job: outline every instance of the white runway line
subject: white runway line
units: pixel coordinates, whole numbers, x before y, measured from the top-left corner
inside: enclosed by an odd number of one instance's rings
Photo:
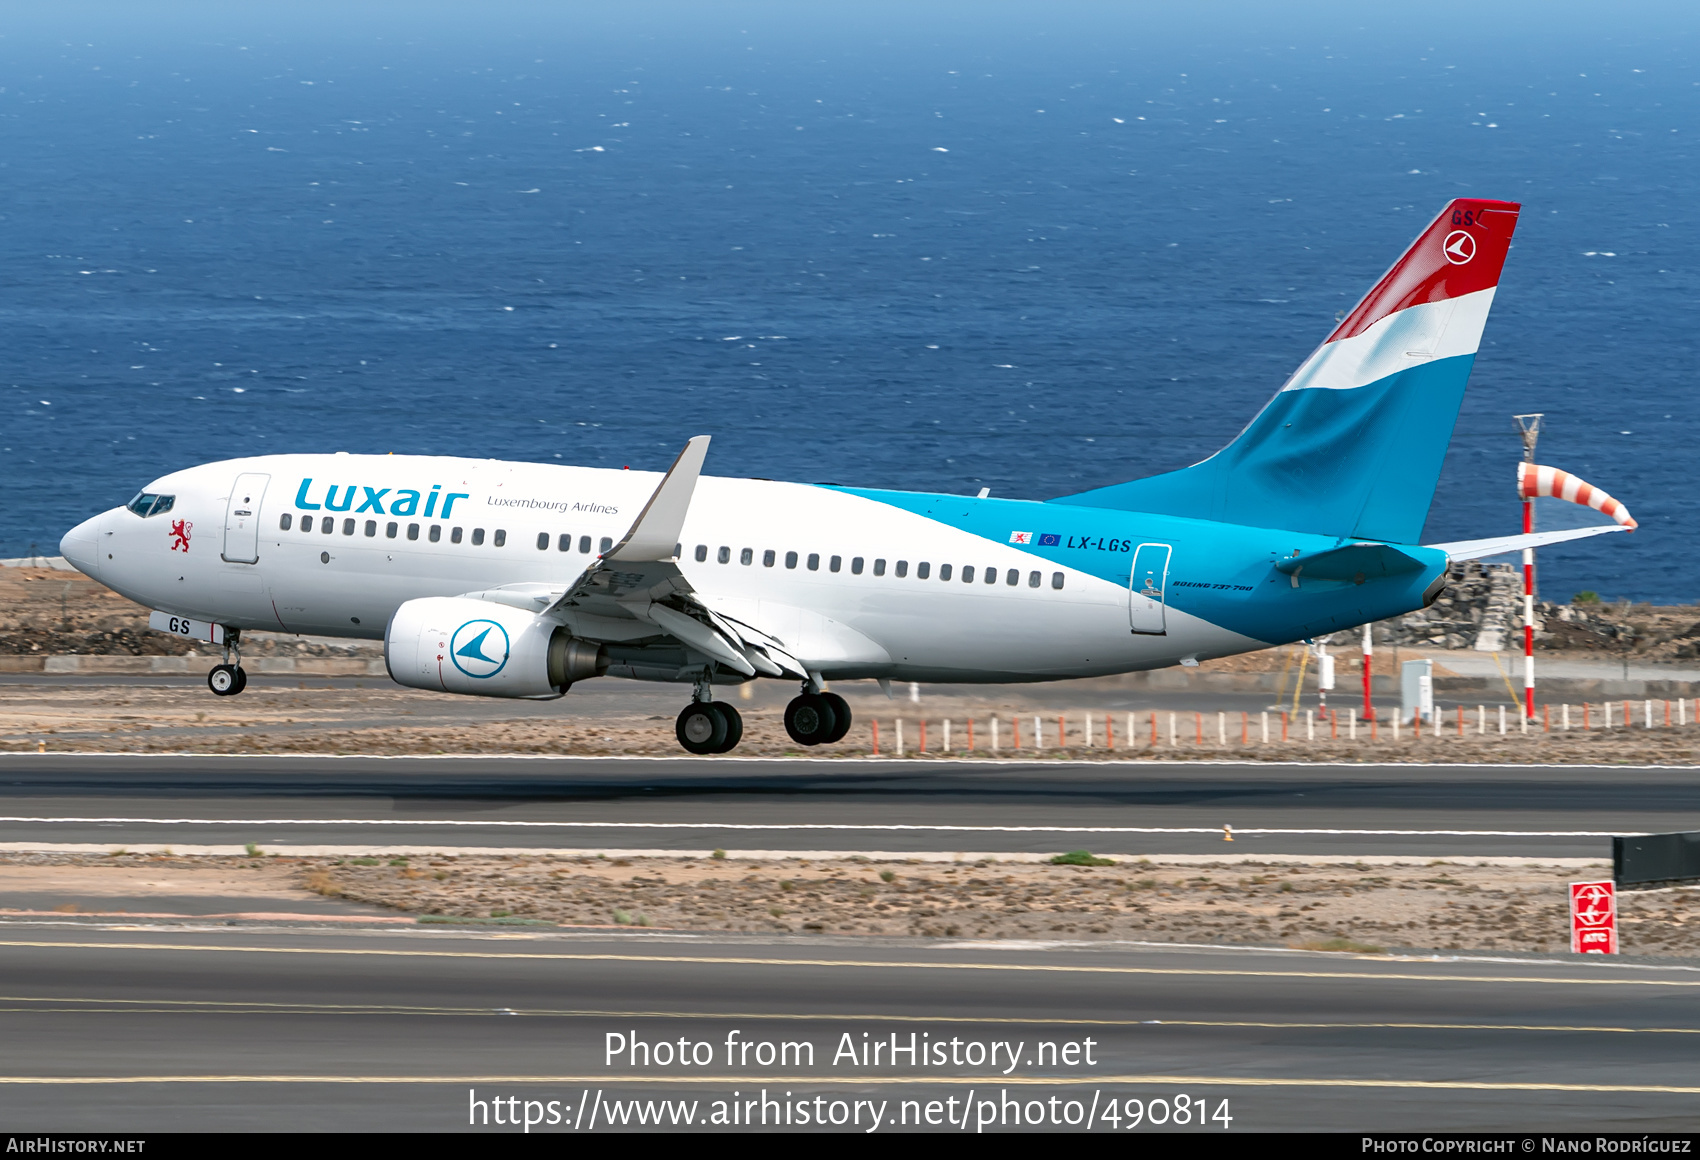
[[[477,819],[304,819],[270,818],[251,819],[0,816],[0,824],[104,824],[266,827],[270,826],[487,827],[585,829],[807,832],[812,831],[956,833],[1058,833],[1151,835],[1222,834],[1223,827],[1034,826],[867,823],[765,823],[572,821]],[[1233,835],[1302,836],[1356,836],[1585,837],[1643,836],[1642,832],[1581,830],[1575,831],[1417,829],[1272,828],[1233,827]]]
[[[1227,852],[1213,854],[1127,853],[1109,852],[1118,865],[1210,865],[1252,863],[1260,865],[1416,865],[1436,862],[1509,867],[1539,866],[1578,869],[1610,865],[1607,858],[1503,856],[1435,853],[1395,855],[1319,854],[1315,855]],[[706,849],[636,848],[609,846],[584,848],[396,845],[366,846],[262,844],[258,857],[466,857],[596,859],[601,857],[712,860],[715,851]],[[793,849],[729,849],[724,852],[727,861],[849,861],[967,865],[978,863],[1049,863],[1055,851],[909,851]],[[117,846],[137,855],[169,853],[174,856],[249,857],[245,845],[200,845],[151,841],[147,842],[69,843],[28,842],[0,843],[0,853],[50,853],[109,856]]]

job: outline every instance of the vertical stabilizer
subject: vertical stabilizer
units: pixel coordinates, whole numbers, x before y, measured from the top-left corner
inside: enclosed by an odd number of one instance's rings
[[[1054,502],[1159,513],[1348,537],[1415,543],[1420,536],[1520,210],[1516,203],[1463,198],[1450,203],[1232,443],[1209,459],[1181,470],[1062,498]]]

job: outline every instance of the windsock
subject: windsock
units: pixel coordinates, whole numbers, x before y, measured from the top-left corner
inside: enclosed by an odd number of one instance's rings
[[[1519,462],[1518,467],[1518,490],[1521,498],[1553,497],[1593,508],[1613,518],[1616,523],[1632,530],[1638,527],[1637,522],[1621,503],[1602,490],[1594,487],[1573,474],[1551,467]]]

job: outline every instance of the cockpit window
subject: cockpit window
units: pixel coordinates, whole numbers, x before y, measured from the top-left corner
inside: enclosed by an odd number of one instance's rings
[[[174,504],[175,497],[170,495],[162,495],[140,492],[126,506],[131,511],[144,518],[169,512]]]

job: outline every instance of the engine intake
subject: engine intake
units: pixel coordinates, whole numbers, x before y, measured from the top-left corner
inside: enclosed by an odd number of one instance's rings
[[[609,666],[603,646],[573,637],[562,624],[522,609],[465,597],[408,600],[397,609],[385,632],[385,661],[391,678],[403,686],[471,695],[545,699],[563,695],[575,681],[602,675]]]

